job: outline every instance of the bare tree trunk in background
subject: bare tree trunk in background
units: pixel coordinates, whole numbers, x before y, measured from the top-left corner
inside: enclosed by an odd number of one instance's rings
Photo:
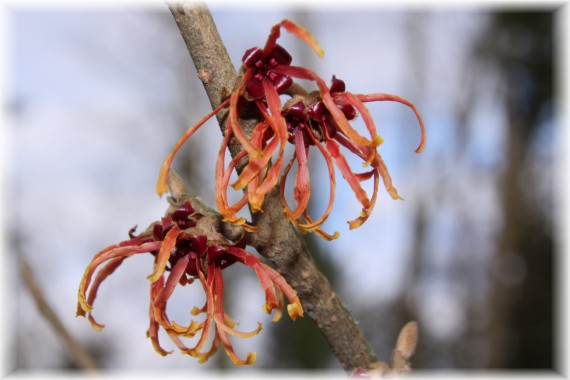
[[[490,368],[553,369],[553,283],[553,235],[548,226],[552,225],[541,213],[544,204],[533,202],[532,196],[539,186],[535,183],[523,181],[530,169],[528,164],[534,161],[531,148],[540,125],[540,118],[552,97],[552,36],[553,18],[551,13],[498,13],[486,42],[491,56],[496,58],[505,78],[505,96],[507,111],[505,166],[498,185],[501,198],[502,229],[498,231],[497,251],[491,268],[490,319],[488,340],[491,351]],[[536,41],[528,50],[522,58],[514,47],[529,42],[525,38],[530,35]],[[496,44],[494,33],[502,33],[511,39],[509,44]],[[551,211],[546,211],[547,218],[551,218]]]

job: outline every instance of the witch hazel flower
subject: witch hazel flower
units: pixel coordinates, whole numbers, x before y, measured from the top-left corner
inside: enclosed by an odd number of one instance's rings
[[[225,220],[241,226],[246,230],[255,231],[255,226],[248,225],[244,218],[237,217],[236,213],[248,203],[254,212],[260,211],[265,195],[277,185],[283,160],[284,147],[287,139],[285,122],[281,114],[282,105],[279,95],[288,90],[294,81],[288,72],[292,58],[284,48],[276,43],[282,27],[305,42],[320,56],[324,55],[322,49],[313,37],[303,28],[286,19],[273,27],[264,47],[248,49],[242,59],[243,64],[240,73],[240,80],[229,96],[220,106],[204,117],[181,137],[162,165],[156,188],[157,193],[161,195],[167,191],[166,182],[174,157],[185,141],[193,135],[205,122],[224,108],[229,107],[226,135],[221,144],[216,164],[216,201],[219,211]],[[240,111],[245,107],[253,107],[262,120],[254,129],[252,138],[247,138],[239,122]],[[228,203],[226,194],[232,172],[245,156],[247,161],[236,182],[230,185],[237,191],[249,186],[248,190],[241,199],[232,205]],[[243,152],[225,168],[225,155],[230,139],[235,136],[243,148]],[[278,159],[268,169],[271,158],[277,151]]]
[[[254,270],[265,294],[265,303],[262,309],[269,314],[275,311],[273,322],[281,318],[284,305],[284,296],[288,298],[287,312],[293,320],[303,315],[303,309],[296,293],[279,273],[245,250],[244,242],[233,243],[204,225],[202,217],[189,202],[185,202],[169,212],[160,222],[155,222],[144,232],[136,237],[130,231],[130,239],[108,247],[96,254],[86,269],[79,286],[77,316],[86,316],[96,330],[101,330],[104,326],[96,321],[92,315],[94,302],[100,285],[130,256],[151,253],[155,259],[153,272],[148,276],[150,283],[149,327],[147,333],[155,350],[162,356],[173,352],[164,350],[159,341],[159,330],[161,326],[180,351],[197,358],[202,362],[208,360],[222,344],[231,361],[237,365],[249,365],[256,361],[256,353],[248,353],[245,359],[240,359],[234,351],[230,337],[247,338],[257,335],[262,328],[260,322],[254,331],[244,332],[235,329],[236,324],[225,311],[223,302],[224,290],[223,269],[238,262]],[[177,285],[184,286],[199,280],[206,296],[206,302],[201,308],[195,307],[190,311],[193,316],[204,315],[203,321],[191,320],[187,326],[170,320],[167,313],[167,304]],[[182,339],[192,338],[199,334],[198,342],[190,348]]]
[[[367,220],[376,202],[380,178],[392,198],[400,199],[385,164],[377,150],[383,141],[365,103],[380,101],[395,101],[412,108],[420,124],[421,140],[416,152],[421,152],[425,145],[425,129],[418,111],[412,103],[398,96],[381,93],[364,95],[347,92],[343,81],[333,77],[330,89],[320,76],[306,68],[292,65],[292,57],[284,48],[276,43],[282,28],[304,41],[321,57],[325,54],[314,38],[303,28],[286,19],[273,27],[264,48],[248,48],[242,59],[239,82],[225,101],[186,132],[178,142],[163,164],[157,185],[159,196],[166,191],[166,179],[174,156],[181,146],[207,120],[224,108],[229,107],[226,133],[219,150],[215,168],[215,197],[218,210],[225,220],[241,226],[247,231],[255,231],[257,227],[247,223],[245,219],[236,215],[247,205],[254,212],[261,212],[265,196],[280,183],[279,187],[285,215],[303,232],[313,232],[328,241],[338,237],[339,233],[329,234],[320,229],[330,214],[334,203],[336,186],[335,171],[338,169],[362,206],[359,216],[348,222],[350,229],[357,228]],[[324,158],[329,176],[329,201],[323,214],[317,218],[310,216],[307,209],[311,193],[309,162],[310,147],[315,147]],[[254,127],[250,137],[246,136],[238,119],[242,112],[257,114],[259,121]],[[286,182],[296,162],[297,167],[293,189],[294,208],[289,204],[285,194]],[[243,148],[226,166],[225,157],[230,141],[234,136]],[[350,167],[344,153],[359,157],[366,171],[356,171]],[[316,83],[318,90],[310,93],[294,82],[296,78]],[[244,193],[233,205],[228,200],[228,191],[230,187]],[[293,157],[285,164],[285,148],[289,143],[295,146]],[[360,133],[352,123],[360,116],[365,126],[365,134]],[[369,180],[373,182],[371,196],[366,192],[362,185]],[[283,105],[280,97],[284,94],[290,96],[290,100]],[[234,172],[238,173],[237,179],[231,183]]]
[[[280,185],[281,199],[285,209],[285,213],[301,231],[307,232],[312,231],[329,241],[339,234],[329,235],[319,228],[329,215],[334,202],[336,181],[333,166],[336,166],[362,206],[362,211],[356,219],[348,222],[351,230],[363,224],[369,216],[376,203],[379,181],[381,177],[387,191],[393,199],[401,199],[392,183],[391,177],[385,164],[377,150],[376,145],[380,145],[383,141],[377,133],[374,121],[364,103],[379,101],[395,101],[411,107],[417,117],[420,126],[421,140],[415,152],[420,153],[425,147],[425,128],[418,111],[412,103],[398,96],[383,93],[363,95],[346,92],[344,81],[333,76],[330,89],[320,82],[321,91],[317,91],[307,94],[294,96],[284,107],[283,112],[287,124],[288,142],[295,145],[295,153],[284,170]],[[329,175],[329,199],[327,208],[321,217],[315,221],[308,215],[307,208],[310,192],[308,161],[309,151],[311,146],[316,146],[326,162]],[[293,197],[297,207],[293,210],[288,203],[285,194],[286,181],[295,160],[298,167],[296,172]],[[363,166],[371,169],[361,172],[353,172],[342,150],[361,159]],[[349,123],[360,115],[371,138],[362,137]],[[373,179],[372,197],[370,198],[362,186],[362,182]],[[323,100],[328,95],[328,102]]]

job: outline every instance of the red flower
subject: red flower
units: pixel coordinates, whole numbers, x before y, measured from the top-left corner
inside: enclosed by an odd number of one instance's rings
[[[285,209],[285,213],[303,232],[312,231],[327,239],[332,239],[339,235],[329,235],[320,230],[319,226],[326,220],[332,208],[336,185],[333,161],[363,207],[359,217],[349,222],[350,229],[357,228],[368,218],[376,202],[379,177],[382,177],[386,190],[395,200],[400,198],[392,183],[388,170],[376,148],[383,140],[377,133],[374,122],[364,103],[385,100],[400,102],[412,108],[420,122],[421,140],[416,152],[421,152],[425,144],[425,131],[423,122],[415,106],[407,100],[397,96],[386,94],[356,95],[345,91],[345,83],[333,76],[330,90],[320,81],[320,77],[318,81],[321,91],[293,98],[286,106],[283,113],[287,122],[288,141],[296,146],[295,153],[285,169],[280,183],[281,199]],[[327,209],[318,220],[313,221],[306,211],[310,194],[308,162],[308,154],[311,146],[316,146],[326,161],[329,174],[329,200]],[[293,196],[298,206],[293,210],[289,207],[284,193],[287,177],[295,160],[298,164]],[[362,159],[364,167],[371,167],[369,171],[355,173],[350,167],[340,147]],[[360,114],[371,138],[362,137],[349,123],[353,120]],[[374,178],[372,198],[362,189],[361,182]]]
[[[288,72],[292,58],[287,51],[276,43],[282,27],[307,43],[319,56],[323,56],[323,51],[315,40],[305,29],[286,19],[273,27],[264,48],[252,48],[247,51],[242,60],[244,65],[240,71],[240,81],[229,97],[220,106],[200,120],[197,124],[188,130],[177,143],[166,159],[162,166],[156,188],[158,194],[161,195],[167,191],[166,180],[174,156],[186,140],[190,137],[210,118],[229,105],[229,113],[226,134],[219,151],[216,167],[216,200],[219,211],[226,220],[242,226],[251,231],[256,228],[245,223],[245,219],[237,217],[236,213],[249,203],[254,212],[260,210],[265,196],[277,183],[283,159],[283,149],[287,139],[284,120],[281,114],[282,105],[278,95],[287,90],[292,83],[291,76]],[[256,107],[263,120],[256,128],[251,139],[246,137],[238,121],[240,108],[244,99]],[[247,156],[248,163],[232,187],[238,191],[249,185],[248,191],[239,201],[232,205],[228,204],[226,193],[231,173],[239,161]],[[225,152],[233,135],[242,145],[245,150],[224,169]],[[278,148],[278,158],[271,169],[267,169],[270,160]],[[273,136],[272,140],[267,142],[268,136]]]
[[[204,233],[204,228],[200,224],[200,217],[189,203],[185,203],[153,225],[142,234],[120,243],[106,248],[98,253],[87,267],[79,287],[77,315],[87,316],[94,328],[100,330],[105,326],[96,322],[92,315],[92,306],[101,283],[118,268],[127,257],[142,253],[152,253],[155,257],[154,272],[148,277],[151,281],[149,314],[150,324],[147,333],[156,351],[163,356],[170,353],[162,348],[158,339],[158,331],[161,326],[181,351],[198,358],[202,363],[215,353],[221,342],[232,362],[238,365],[252,364],[256,359],[255,353],[249,353],[245,360],[238,358],[234,351],[229,336],[247,338],[256,335],[263,328],[258,322],[258,328],[250,332],[241,332],[234,329],[236,323],[224,312],[223,299],[224,282],[221,270],[239,261],[256,272],[266,297],[266,302],[262,309],[269,314],[276,309],[273,321],[280,320],[284,293],[290,303],[287,307],[290,317],[294,320],[299,316],[303,316],[303,310],[296,293],[280,274],[243,249],[244,243],[230,244],[220,235],[210,232],[210,239]],[[177,285],[191,284],[197,278],[202,285],[206,295],[206,304],[200,309],[193,307],[191,315],[205,314],[205,320],[201,322],[192,320],[188,326],[182,326],[169,319],[166,312],[166,305]],[[194,337],[200,331],[200,338],[194,347],[187,347],[181,339]],[[206,351],[204,349],[213,328],[214,335],[211,347]],[[102,263],[106,263],[97,273],[91,284],[91,278]],[[170,274],[165,278],[167,270]]]
[[[306,30],[288,20],[284,20],[273,27],[264,48],[252,48],[246,51],[240,73],[241,80],[229,97],[216,109],[201,120],[182,137],[163,164],[157,185],[157,191],[160,195],[166,191],[166,179],[173,157],[184,142],[208,119],[225,107],[230,106],[226,132],[218,153],[215,174],[215,193],[218,210],[225,220],[240,225],[248,231],[255,231],[256,227],[247,224],[245,219],[236,215],[247,204],[253,212],[261,211],[265,197],[276,185],[281,177],[280,191],[285,214],[302,232],[313,232],[328,240],[338,237],[338,233],[330,235],[320,229],[332,210],[335,194],[335,165],[363,207],[360,216],[348,222],[351,229],[356,228],[367,220],[376,202],[378,185],[381,177],[389,194],[395,199],[400,198],[392,182],[386,166],[376,148],[384,141],[377,133],[374,122],[364,103],[378,101],[396,101],[411,107],[420,122],[421,140],[416,152],[420,152],[425,144],[425,129],[418,111],[412,103],[398,96],[380,93],[363,95],[346,92],[344,82],[333,77],[330,89],[316,73],[305,68],[291,65],[292,59],[288,52],[276,43],[281,26],[307,43],[319,56],[323,55],[322,49]],[[308,158],[311,146],[316,147],[324,159],[329,173],[329,202],[323,215],[316,219],[308,215],[307,208],[311,192]],[[246,137],[239,123],[239,114],[247,108],[248,112],[257,112],[260,122],[254,127],[251,138]],[[298,168],[293,189],[294,208],[290,207],[284,194],[286,180],[295,162]],[[244,149],[225,166],[225,156],[230,140],[234,135]],[[343,151],[359,157],[369,169],[363,172],[356,172],[351,169]],[[295,78],[316,82],[319,91],[308,93],[299,86],[292,85]],[[245,190],[240,199],[233,204],[229,204],[227,194],[229,186],[236,190]],[[364,136],[350,124],[360,114],[368,133]],[[288,142],[295,145],[295,153],[284,168],[284,158],[285,147]],[[363,189],[362,183],[372,178],[373,183],[371,196]],[[230,185],[231,176],[239,163],[241,169],[236,181]],[[293,98],[283,106],[279,95],[285,93]]]

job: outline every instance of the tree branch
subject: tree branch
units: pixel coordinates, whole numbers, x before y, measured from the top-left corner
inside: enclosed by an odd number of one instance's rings
[[[24,283],[32,296],[35,303],[40,313],[50,325],[56,334],[64,343],[69,353],[75,361],[78,366],[83,369],[94,373],[98,373],[98,367],[96,362],[92,355],[78,343],[75,339],[69,332],[59,318],[44,296],[41,285],[37,281],[31,267],[28,262],[24,259],[21,265],[21,273]]]
[[[277,269],[297,291],[307,315],[316,322],[342,367],[348,371],[358,368],[372,368],[379,363],[370,345],[366,340],[350,314],[332,289],[328,280],[319,270],[307,250],[297,231],[283,215],[283,208],[276,188],[266,196],[262,212],[253,214],[253,222],[260,228],[257,232],[248,234],[248,243],[257,249],[260,254],[274,263]],[[238,77],[218,33],[209,10],[203,4],[175,2],[169,2],[169,6],[196,67],[198,76],[202,81],[213,108],[217,107],[223,98],[234,86]],[[242,149],[236,141],[230,145],[230,152],[233,157]],[[240,120],[247,134],[255,121]],[[222,131],[225,132],[225,118],[228,114],[220,114],[218,118]]]

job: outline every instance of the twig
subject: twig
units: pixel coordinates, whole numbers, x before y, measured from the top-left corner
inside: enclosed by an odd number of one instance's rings
[[[255,234],[248,234],[248,243],[257,249],[260,254],[274,263],[277,269],[297,291],[307,315],[316,322],[342,367],[348,372],[356,368],[373,368],[378,361],[370,345],[332,288],[326,277],[319,271],[298,234],[289,221],[283,217],[283,208],[276,188],[266,196],[263,208],[264,212],[253,214],[253,221],[259,228]],[[167,3],[196,66],[198,76],[202,81],[213,107],[218,106],[227,89],[232,89],[237,79],[237,75],[218,33],[210,13],[204,4],[176,2]],[[235,142],[230,148],[230,152],[234,157],[242,148]],[[224,133],[224,114],[217,118]],[[248,121],[240,120],[248,134]]]
[[[39,285],[29,264],[25,259],[22,262],[21,272],[24,283],[32,296],[40,313],[48,322],[56,333],[64,342],[70,355],[74,358],[78,366],[85,370],[93,372],[98,372],[98,367],[92,355],[79,344],[68,331],[44,296],[40,285]]]

